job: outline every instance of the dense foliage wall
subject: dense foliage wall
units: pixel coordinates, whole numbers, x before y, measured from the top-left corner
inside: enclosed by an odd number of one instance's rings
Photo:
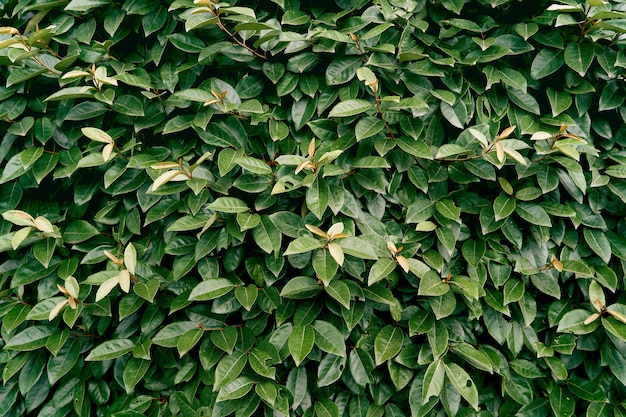
[[[626,408],[626,301],[623,293],[626,253],[625,3],[619,1],[425,0],[280,0],[232,3],[209,0],[3,0],[0,6],[0,370],[0,416],[283,416],[625,416]]]

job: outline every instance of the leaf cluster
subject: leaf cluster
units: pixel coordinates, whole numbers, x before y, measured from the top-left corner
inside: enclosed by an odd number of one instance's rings
[[[319,417],[464,416],[626,416],[626,300],[623,293],[626,270],[626,42],[626,5],[614,0],[565,0],[526,2],[519,0],[338,0],[331,2],[276,0],[260,2],[197,0],[4,0],[0,10],[0,416],[315,416]]]

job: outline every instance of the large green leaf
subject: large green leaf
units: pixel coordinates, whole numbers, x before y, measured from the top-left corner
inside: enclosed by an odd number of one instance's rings
[[[470,376],[465,370],[455,363],[451,363],[447,364],[444,364],[445,372],[448,379],[463,398],[478,412],[478,390],[474,382]]]
[[[390,325],[387,325],[378,332],[374,341],[374,352],[376,365],[379,365],[395,357],[399,353],[402,348],[404,337],[402,329],[398,327]]]
[[[569,43],[566,47],[564,53],[564,60],[567,66],[568,66],[575,71],[582,77],[584,77],[592,62],[595,55],[594,46],[592,42],[584,41],[583,42]]]
[[[322,320],[315,320],[312,324],[312,326],[315,331],[315,345],[325,352],[342,357],[346,357],[346,345],[342,333],[334,326],[330,323]]]
[[[304,360],[311,351],[314,345],[315,339],[315,332],[310,325],[305,325],[303,326],[295,326],[290,335],[288,341],[289,351],[293,358],[297,367]]]
[[[349,100],[343,101],[334,106],[329,113],[329,117],[347,117],[357,115],[366,111],[372,108],[372,103],[366,100],[360,99]]]
[[[545,48],[539,51],[531,64],[530,73],[533,79],[538,80],[543,78],[555,72],[565,63],[563,51]]]
[[[555,386],[552,391],[549,395],[549,400],[551,408],[556,415],[566,417],[572,416],[574,414],[575,410],[576,401],[573,395],[565,388],[559,386]]]
[[[381,258],[374,263],[371,268],[369,273],[368,280],[368,285],[372,285],[381,280],[387,277],[396,267],[397,263],[393,260],[389,258]]]
[[[16,334],[7,342],[4,348],[8,350],[31,351],[39,348],[45,345],[48,337],[54,333],[54,328],[46,326],[30,326]]]
[[[128,339],[112,339],[102,343],[93,349],[85,359],[87,361],[100,361],[113,359],[121,356],[135,349],[136,343]]]

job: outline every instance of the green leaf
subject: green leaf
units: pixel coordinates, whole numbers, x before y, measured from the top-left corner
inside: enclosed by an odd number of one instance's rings
[[[463,244],[461,249],[463,257],[471,266],[476,266],[480,263],[484,256],[486,252],[486,242],[482,239],[467,239]]]
[[[601,111],[611,110],[617,108],[621,106],[625,99],[623,92],[623,89],[621,89],[613,82],[608,82],[604,87],[600,96],[598,109]]]
[[[515,278],[511,278],[505,284],[503,293],[504,295],[504,306],[512,302],[519,301],[523,296],[525,292],[525,286],[523,281]]]
[[[341,357],[346,357],[346,347],[343,335],[341,333],[337,328],[328,322],[321,320],[315,320],[312,324],[312,326],[315,331],[315,345],[323,351]]]
[[[53,385],[58,381],[72,369],[78,361],[81,351],[81,344],[75,339],[63,347],[56,356],[50,358],[47,364],[46,371],[50,384]]]
[[[252,379],[245,376],[241,376],[228,383],[224,387],[220,389],[216,399],[217,403],[218,402],[229,400],[235,400],[243,397],[254,388],[257,382]]]
[[[549,216],[545,210],[540,206],[536,204],[524,202],[519,202],[521,203],[517,204],[514,210],[520,217],[530,223],[535,225],[542,226],[551,227],[552,223]]]
[[[576,402],[575,398],[567,389],[560,386],[554,386],[552,390],[549,395],[549,400],[552,411],[559,417],[569,417],[573,415],[575,411]]]
[[[348,237],[341,239],[337,242],[343,250],[345,254],[353,256],[362,259],[377,260],[378,257],[374,249],[370,243],[365,239],[361,237]]]
[[[465,370],[455,363],[448,364],[444,364],[445,372],[448,379],[459,393],[470,405],[474,410],[478,411],[478,390],[473,380]]]
[[[430,312],[423,310],[412,315],[409,321],[409,336],[413,336],[415,334],[423,334],[429,331],[435,325],[434,316]]]
[[[246,286],[240,286],[235,289],[235,297],[244,308],[248,311],[250,311],[254,305],[257,299],[258,295],[258,288],[254,285],[250,285]]]
[[[35,122],[33,117],[28,116],[24,118],[18,122],[11,124],[7,131],[11,134],[21,136],[25,136],[30,131],[33,126]],[[25,170],[40,157],[43,152],[43,148],[35,147],[24,150],[21,154],[22,162],[24,165]],[[30,154],[28,158],[25,157],[26,154]],[[25,160],[29,160],[29,163],[25,162]]]
[[[436,211],[446,218],[460,223],[461,221],[460,217],[461,209],[456,206],[452,200],[446,199],[436,201],[435,205]]]
[[[331,61],[326,70],[325,77],[327,85],[338,85],[343,84],[353,79],[356,75],[357,70],[362,64],[361,58],[356,57],[348,57],[344,58],[339,58]]]
[[[259,247],[264,251],[269,254],[273,252],[278,253],[281,247],[282,241],[282,235],[267,215],[262,215],[258,224],[252,231],[252,236]]]
[[[72,0],[65,6],[64,10],[69,11],[86,12],[99,7],[108,5],[109,3],[105,0]]]
[[[574,273],[577,277],[582,278],[590,278],[594,276],[594,270],[588,265],[584,261],[575,259],[561,259],[563,271],[565,271]]]
[[[511,102],[520,108],[528,112],[536,115],[540,115],[541,113],[540,107],[538,101],[531,95],[524,92],[520,90],[514,89],[507,89],[507,94]]]
[[[328,354],[320,361],[317,373],[317,386],[320,387],[329,386],[339,379],[343,373],[346,361],[346,357],[339,356]]]
[[[591,333],[599,326],[599,319],[587,324],[584,322],[593,314],[590,311],[581,309],[576,309],[566,313],[560,320],[558,325],[557,332],[570,333],[579,335]]]
[[[546,48],[542,48],[535,57],[530,68],[530,74],[533,79],[538,80],[543,78],[557,71],[565,63],[563,53],[563,51]]]
[[[85,359],[87,361],[103,361],[117,358],[135,349],[136,343],[129,339],[114,339],[103,342],[93,349]]]
[[[584,77],[592,62],[595,55],[593,42],[583,41],[581,42],[572,42],[567,44],[564,53],[564,58],[566,65],[576,72],[582,77]]]
[[[236,286],[229,279],[223,278],[214,278],[200,282],[194,287],[189,296],[189,301],[206,301],[218,298],[230,292]]]
[[[548,87],[546,91],[552,112],[552,116],[556,117],[571,107],[572,99],[568,92],[562,91],[557,91],[550,87]]]
[[[133,286],[133,290],[135,294],[149,302],[152,303],[160,287],[160,282],[156,277],[144,283],[142,282],[135,283]]]
[[[597,229],[585,228],[583,231],[585,241],[589,246],[607,265],[610,261],[612,254],[610,243],[608,239],[602,231]]]
[[[322,289],[315,278],[304,276],[299,276],[290,279],[280,292],[280,296],[283,297],[293,299],[304,299],[313,297],[322,290]]]
[[[626,324],[619,320],[611,316],[602,319],[602,324],[605,329],[610,333],[623,341],[626,341]]]
[[[255,387],[255,391],[258,396],[267,404],[271,407],[273,407],[276,405],[276,401],[278,397],[278,390],[275,384],[267,381],[259,383]]]
[[[385,122],[382,120],[372,116],[367,116],[360,119],[355,126],[355,130],[356,140],[359,141],[375,135],[382,131],[385,127]]]
[[[199,328],[196,328],[189,330],[178,338],[176,347],[181,357],[190,351],[200,340],[204,334],[204,330]]]
[[[447,352],[449,343],[449,333],[447,328],[445,325],[436,322],[435,325],[427,333],[428,342],[434,358],[438,359]]]
[[[376,365],[377,366],[395,357],[402,349],[404,338],[402,328],[391,325],[387,325],[379,331],[374,340],[374,353]]]
[[[247,362],[248,355],[238,351],[234,351],[232,354],[224,356],[219,362],[215,370],[215,381],[214,390],[220,389],[238,377],[243,370]]]
[[[239,165],[243,168],[253,173],[261,175],[271,175],[272,171],[269,165],[265,162],[259,159],[247,156],[241,156],[235,159],[235,163]]]
[[[6,331],[11,332],[18,327],[25,321],[29,314],[31,310],[30,306],[24,304],[18,303],[11,308],[4,316],[2,322],[2,326]]]
[[[449,284],[443,282],[440,276],[436,272],[431,270],[426,273],[421,279],[418,291],[418,295],[429,296],[439,296],[444,294],[449,291]]]
[[[294,327],[289,337],[288,342],[289,351],[293,358],[296,365],[298,367],[311,351],[314,345],[315,339],[315,332],[310,325],[299,325]]]
[[[322,242],[318,239],[310,236],[302,236],[304,237],[299,237],[290,243],[287,248],[283,255],[293,255],[308,252],[322,247],[323,246]]]
[[[238,338],[238,334],[236,329],[232,326],[227,326],[220,329],[211,331],[210,338],[214,345],[230,355],[232,354],[236,343]]]
[[[30,326],[11,337],[3,348],[8,350],[29,351],[35,350],[41,347],[45,346],[48,337],[55,332],[55,328],[44,326]]]
[[[493,372],[493,366],[487,354],[482,351],[475,348],[466,342],[461,342],[463,343],[455,344],[452,350],[453,353],[459,356],[472,365],[478,369],[491,373]]]
[[[339,408],[334,402],[329,399],[323,399],[320,401],[316,401],[314,407],[315,415],[318,417],[339,417],[340,415]]]
[[[239,213],[244,212],[250,210],[246,203],[238,198],[230,197],[218,197],[215,201],[207,205],[207,208],[217,211],[227,213]]]
[[[136,97],[132,95],[123,95],[117,98],[116,98],[112,106],[112,109],[117,112],[129,116],[138,117],[142,117],[145,115],[144,110],[144,105],[141,100]]]
[[[357,159],[352,166],[353,169],[358,168],[392,168],[389,164],[384,158],[376,156],[370,156],[361,158]]]
[[[426,404],[430,399],[432,397],[439,397],[443,389],[446,375],[443,360],[435,360],[429,365],[423,378],[422,397],[422,404]]]
[[[33,254],[36,259],[45,267],[43,268],[48,268],[53,255],[55,250],[56,244],[55,239],[51,238],[47,238],[38,242],[33,245]]]
[[[308,209],[320,220],[322,219],[324,213],[328,207],[330,190],[326,181],[318,177],[309,188],[306,192],[306,201]]]
[[[329,117],[347,117],[356,115],[364,112],[372,108],[372,103],[366,100],[360,99],[354,99],[350,100],[343,101],[334,106],[329,113]]]
[[[381,258],[376,261],[371,267],[368,277],[368,287],[386,278],[396,267],[397,263],[393,259],[387,258]]]
[[[329,295],[347,309],[350,309],[351,307],[350,303],[351,297],[350,289],[348,285],[342,281],[338,280],[333,280],[325,289],[328,295]]]
[[[589,402],[599,402],[603,403],[607,401],[607,397],[600,385],[595,382],[585,379],[577,377],[573,377],[568,380],[568,388],[575,398],[579,398]]]
[[[266,352],[261,350],[257,348],[253,348],[249,353],[248,361],[251,367],[257,374],[262,376],[266,378],[275,379],[275,375],[276,369],[268,365],[273,361],[272,356]]]
[[[100,234],[100,232],[91,224],[84,220],[75,220],[66,226],[62,232],[63,239],[66,243],[73,244],[80,243]]]
[[[124,385],[127,394],[134,392],[136,386],[144,377],[150,367],[152,362],[148,360],[135,358],[130,358],[126,363],[123,371],[122,378]]]
[[[326,287],[330,284],[337,271],[339,265],[331,255],[329,250],[325,249],[321,250],[316,250],[313,252],[312,263],[313,268],[315,272],[319,278],[323,282]]]

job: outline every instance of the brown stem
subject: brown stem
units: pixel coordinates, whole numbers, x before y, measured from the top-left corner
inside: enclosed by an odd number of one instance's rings
[[[213,6],[209,5],[210,10],[217,19],[216,23],[220,29],[225,33],[236,43],[250,52],[254,55],[260,58],[266,60],[267,58],[265,54],[261,54],[254,49],[245,44],[245,42],[237,38],[235,34],[231,33],[225,26],[222,22],[219,15],[219,11],[214,9]]]

